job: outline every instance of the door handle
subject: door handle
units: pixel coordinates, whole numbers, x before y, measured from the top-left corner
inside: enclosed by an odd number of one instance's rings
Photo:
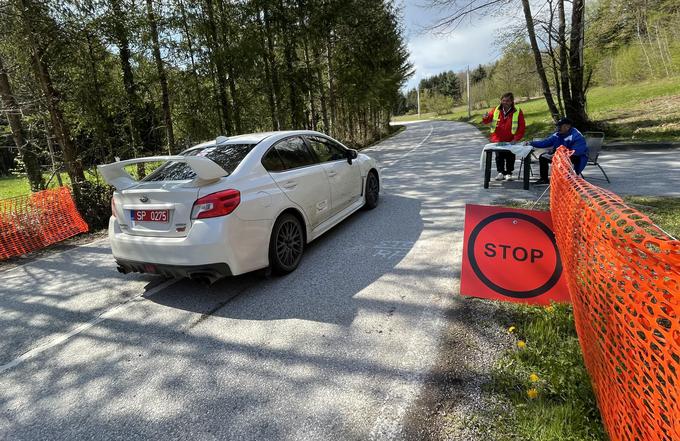
[[[288,181],[281,186],[286,189],[293,189],[298,186],[297,182],[293,181]]]
[[[331,177],[333,177],[337,175],[337,172],[333,170],[329,170],[328,172],[328,176]]]

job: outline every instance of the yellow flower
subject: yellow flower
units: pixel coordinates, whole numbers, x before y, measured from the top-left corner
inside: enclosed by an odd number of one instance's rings
[[[537,374],[533,373],[529,376],[530,381],[533,383],[535,383],[539,381],[539,378]]]
[[[538,397],[538,393],[537,389],[533,388],[527,390],[527,395],[529,399],[535,399]]]
[[[516,329],[515,326],[510,326],[507,331],[509,332],[507,333],[513,333],[515,330]]]
[[[548,313],[552,313],[554,311],[554,307],[551,305],[547,307],[546,306],[546,310]]]
[[[519,340],[517,343],[517,347],[521,349],[524,349],[526,347],[526,343],[522,340]]]

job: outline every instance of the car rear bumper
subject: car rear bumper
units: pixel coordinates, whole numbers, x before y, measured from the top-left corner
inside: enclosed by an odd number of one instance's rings
[[[165,268],[211,268],[215,265],[222,265],[228,268],[230,275],[236,275],[267,267],[269,239],[271,228],[268,221],[243,221],[237,218],[215,218],[196,221],[186,237],[156,237],[131,235],[122,231],[116,219],[112,217],[109,226],[109,238],[113,256],[118,261],[150,264]]]
[[[132,272],[156,274],[170,278],[181,278],[185,277],[197,280],[204,280],[210,283],[214,283],[218,279],[232,275],[231,271],[228,265],[224,263],[211,264],[205,265],[176,265],[158,264],[134,261],[122,259],[115,259],[118,266],[118,271],[124,274]]]

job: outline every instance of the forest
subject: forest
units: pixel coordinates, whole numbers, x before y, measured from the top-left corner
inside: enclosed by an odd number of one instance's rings
[[[389,0],[121,0],[2,0],[0,8],[0,175],[27,174],[33,191],[44,189],[51,170],[67,172],[76,195],[95,165],[114,160],[181,151],[188,146],[223,135],[286,129],[313,129],[323,131],[352,146],[363,146],[387,134],[392,109],[399,98],[399,91],[411,71],[397,7]]]

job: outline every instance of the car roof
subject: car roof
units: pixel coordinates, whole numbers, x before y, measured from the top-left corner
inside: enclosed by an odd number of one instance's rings
[[[190,149],[227,144],[231,144],[252,143],[256,144],[270,137],[282,138],[287,136],[300,135],[317,135],[328,136],[316,131],[306,130],[289,130],[285,131],[279,131],[261,132],[237,135],[228,137],[224,136],[219,136],[215,139],[192,146]]]

